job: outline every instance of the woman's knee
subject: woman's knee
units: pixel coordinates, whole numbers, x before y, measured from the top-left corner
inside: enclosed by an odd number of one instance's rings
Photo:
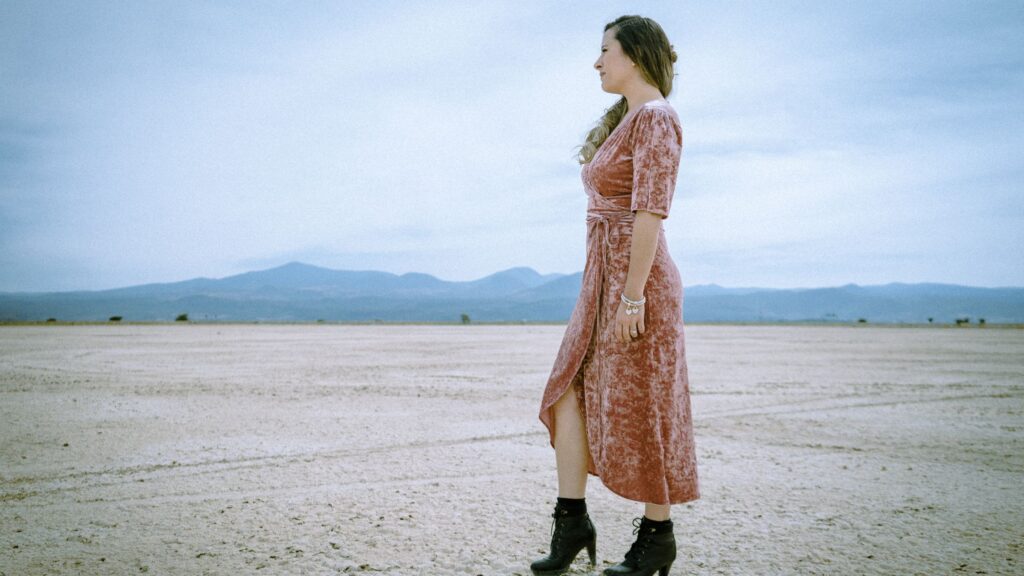
[[[576,419],[582,419],[579,410],[578,403],[575,392],[572,388],[569,388],[554,404],[556,415],[563,416],[567,416]]]

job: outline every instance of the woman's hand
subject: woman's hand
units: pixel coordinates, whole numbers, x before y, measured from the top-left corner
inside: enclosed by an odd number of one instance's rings
[[[614,329],[615,337],[623,344],[628,343],[638,338],[644,333],[645,329],[644,321],[646,308],[643,304],[639,306],[639,312],[635,314],[631,315],[626,314],[627,304],[620,300],[615,320]]]

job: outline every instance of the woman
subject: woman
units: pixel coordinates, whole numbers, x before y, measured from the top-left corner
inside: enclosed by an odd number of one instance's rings
[[[667,575],[677,553],[669,505],[698,499],[699,495],[684,344],[681,278],[668,250],[661,222],[669,214],[682,146],[682,131],[677,115],[665,98],[671,93],[675,53],[661,27],[651,19],[625,15],[606,25],[600,55],[595,64],[604,91],[622,95],[588,135],[578,154],[588,201],[587,257],[582,287],[544,393],[539,416],[547,428],[556,454],[559,494],[554,514],[551,554],[531,564],[534,575],[562,574],[585,546],[592,565],[596,563],[596,531],[586,511],[585,492],[588,473],[600,477],[607,488],[628,499],[645,503],[644,514],[633,521],[637,538],[621,563],[605,570],[604,575]]]

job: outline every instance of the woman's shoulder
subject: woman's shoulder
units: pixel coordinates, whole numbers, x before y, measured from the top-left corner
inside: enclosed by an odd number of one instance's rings
[[[682,128],[678,115],[670,103],[666,100],[652,100],[641,105],[637,111],[632,127],[631,134],[635,139],[636,134],[662,131],[669,126],[681,137]]]
[[[668,116],[678,121],[678,116],[674,108],[668,100],[660,99],[649,101],[641,105],[637,112],[638,117],[642,115],[649,118]]]
[[[670,102],[666,99],[656,99],[648,101],[641,105],[642,108],[661,109],[672,109]]]

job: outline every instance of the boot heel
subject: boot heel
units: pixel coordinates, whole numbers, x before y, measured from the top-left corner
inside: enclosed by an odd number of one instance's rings
[[[669,571],[672,563],[671,562],[663,566],[659,571],[659,576],[667,576],[669,575]]]
[[[596,538],[587,544],[587,550],[589,557],[590,563],[592,568],[596,566]]]

